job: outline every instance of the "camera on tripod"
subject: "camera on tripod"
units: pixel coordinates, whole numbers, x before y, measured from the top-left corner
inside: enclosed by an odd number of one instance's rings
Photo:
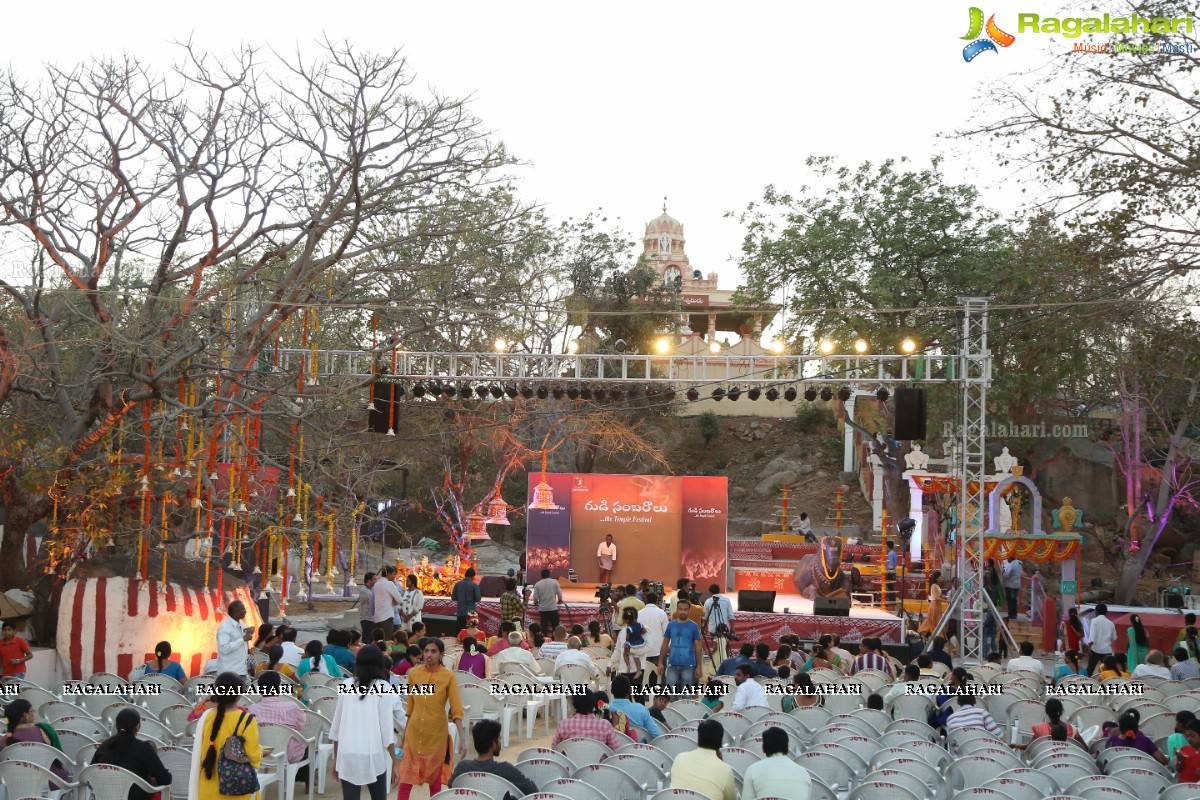
[[[718,624],[714,635],[720,638],[724,638],[728,641],[733,642],[737,642],[741,641],[740,637],[725,623]]]
[[[611,596],[612,587],[611,583],[606,583],[600,585],[594,595],[594,597],[598,598],[601,604],[608,603]]]
[[[664,597],[664,584],[660,581],[655,582],[649,582],[647,591],[651,592],[657,595],[660,599]]]

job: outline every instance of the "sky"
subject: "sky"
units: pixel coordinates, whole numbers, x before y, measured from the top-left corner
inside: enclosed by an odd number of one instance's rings
[[[127,52],[166,67],[176,55],[171,41],[190,38],[201,49],[220,54],[244,44],[311,50],[323,36],[370,50],[402,49],[417,74],[419,86],[473,99],[473,110],[525,165],[518,172],[521,194],[561,220],[601,208],[636,236],[664,205],[684,226],[692,267],[720,271],[722,287],[735,285],[742,227],[724,214],[743,210],[769,183],[793,192],[806,183],[806,157],[831,155],[850,165],[906,156],[921,165],[942,154],[949,178],[978,184],[987,203],[1008,213],[1023,201],[1012,173],[996,166],[987,144],[943,138],[988,107],[987,87],[1046,61],[1047,54],[1069,48],[1060,37],[1032,34],[965,64],[962,55],[970,5],[937,3],[937,10],[868,0],[820,5],[772,0],[735,4],[669,0],[568,3],[534,0],[440,3],[211,2],[201,4],[48,2],[11,8],[0,34],[0,59],[32,79],[47,61],[66,66],[89,57]],[[1049,2],[984,8],[1013,33],[1017,11],[1051,13]]]

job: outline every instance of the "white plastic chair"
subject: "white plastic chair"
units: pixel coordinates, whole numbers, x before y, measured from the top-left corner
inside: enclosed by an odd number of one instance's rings
[[[316,749],[315,753],[310,747],[309,756],[310,763],[316,767],[317,784],[316,794],[324,794],[329,761],[333,753],[334,747],[328,736],[332,722],[322,715],[310,709],[305,709],[305,724],[302,734],[304,738],[313,741]],[[312,778],[310,766],[310,783]]]
[[[98,744],[98,740],[84,734],[69,730],[60,730],[56,729],[64,753],[78,763],[80,760],[77,756],[81,748],[88,744]]]
[[[517,757],[516,761],[524,761],[532,759],[548,759],[565,767],[569,773],[574,771],[578,766],[568,757],[561,752],[549,748],[541,747],[530,747],[520,752]]]
[[[615,755],[634,754],[655,764],[664,775],[669,775],[674,758],[652,744],[636,743],[630,745],[626,745],[619,749]],[[575,765],[570,771],[574,771]]]
[[[540,788],[549,781],[569,777],[573,770],[558,761],[547,758],[532,758],[519,760],[515,766]]]
[[[137,696],[136,701],[157,718],[161,719],[162,712],[169,707],[180,705],[188,705],[188,698],[180,691],[175,691],[164,688],[159,694],[151,695]]]
[[[652,744],[673,759],[682,753],[697,749],[697,743],[694,733],[688,735],[672,732],[661,736],[653,740]]]
[[[1164,789],[1174,783],[1168,776],[1158,771],[1137,767],[1110,771],[1108,775],[1113,778],[1127,783],[1139,797],[1155,797]]]
[[[500,776],[483,772],[463,772],[454,779],[454,789],[473,789],[481,792],[496,800],[503,800],[507,794],[515,798],[523,796],[520,790],[510,782]]]
[[[871,773],[870,777],[872,781],[883,781],[907,790],[920,800],[932,797],[934,793],[931,787],[924,782],[921,777],[911,772],[892,768],[884,768]]]
[[[69,758],[62,752],[50,745],[40,742],[24,742],[18,741],[4,747],[0,752],[0,760],[14,760],[32,762],[49,770],[57,760],[67,771],[69,775],[77,775],[76,762]]]
[[[848,800],[922,800],[922,796],[915,794],[908,789],[889,782],[871,780],[863,782],[850,793]]]
[[[552,780],[544,786],[540,787],[543,793],[551,793],[564,796],[573,800],[610,800],[599,789],[580,780],[568,778]]]
[[[23,800],[27,798],[40,798],[46,795],[48,786],[53,786],[57,794],[76,789],[80,784],[62,780],[49,769],[33,762],[13,759],[15,760],[0,760],[0,782],[6,790],[9,800]]]
[[[666,773],[654,762],[637,754],[619,752],[606,759],[604,763],[615,767],[631,776],[646,792],[654,792],[667,785]],[[738,765],[730,764],[736,771]]]
[[[600,763],[614,753],[605,744],[594,739],[579,737],[562,740],[554,749],[561,753],[578,766]]]
[[[164,786],[160,787],[153,786],[137,775],[118,766],[107,764],[95,764],[83,767],[78,778],[78,785],[98,800],[109,800],[127,797],[130,788],[135,787],[152,794],[158,792],[169,793],[169,787]]]
[[[172,781],[170,795],[170,800],[187,800],[189,792],[191,749],[177,746],[167,746],[158,749],[158,755],[164,766],[172,774]]]
[[[681,788],[666,788],[651,795],[651,800],[708,800],[708,797],[694,790]]]
[[[1157,800],[1194,800],[1194,798],[1200,797],[1200,782],[1190,782],[1186,783],[1177,784],[1163,791],[1159,796]]]
[[[594,763],[581,766],[572,774],[572,778],[583,781],[597,788],[610,800],[643,800],[644,793],[640,784],[630,775],[617,767],[602,763]]]
[[[855,774],[853,767],[845,761],[830,752],[806,752],[797,757],[795,761],[811,773],[819,777],[826,785],[835,790],[848,788],[854,780]]]
[[[258,726],[260,744],[265,747],[269,746],[275,748],[271,756],[281,771],[280,779],[283,783],[283,800],[293,800],[296,775],[302,767],[311,764],[316,747],[314,742],[304,737],[293,728],[283,725],[260,722]],[[287,758],[288,744],[293,741],[301,741],[309,752],[300,762],[290,763]],[[314,785],[311,765],[307,789],[308,800],[312,800]]]
[[[1071,794],[1083,797],[1089,789],[1099,786],[1109,786],[1121,789],[1136,797],[1137,793],[1133,787],[1121,779],[1106,775],[1088,775],[1080,778],[1067,785],[1064,790],[1064,794]]]
[[[430,800],[493,800],[490,795],[476,789],[464,788],[450,788],[443,790],[430,798]],[[536,797],[539,795],[532,795],[529,797]]]

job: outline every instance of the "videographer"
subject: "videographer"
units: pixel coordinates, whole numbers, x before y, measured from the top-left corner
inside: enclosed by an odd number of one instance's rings
[[[718,667],[728,659],[728,643],[732,636],[732,623],[733,609],[730,600],[720,595],[718,584],[712,584],[709,588],[710,597],[705,601],[703,608],[703,616],[704,628],[712,641],[712,654],[711,659],[714,667]]]

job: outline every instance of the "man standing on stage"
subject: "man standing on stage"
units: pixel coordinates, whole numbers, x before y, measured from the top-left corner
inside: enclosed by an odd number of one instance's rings
[[[614,542],[614,538],[612,534],[608,534],[603,543],[599,545],[597,553],[599,568],[599,583],[610,583],[612,570],[614,566],[617,556],[617,549]]]

